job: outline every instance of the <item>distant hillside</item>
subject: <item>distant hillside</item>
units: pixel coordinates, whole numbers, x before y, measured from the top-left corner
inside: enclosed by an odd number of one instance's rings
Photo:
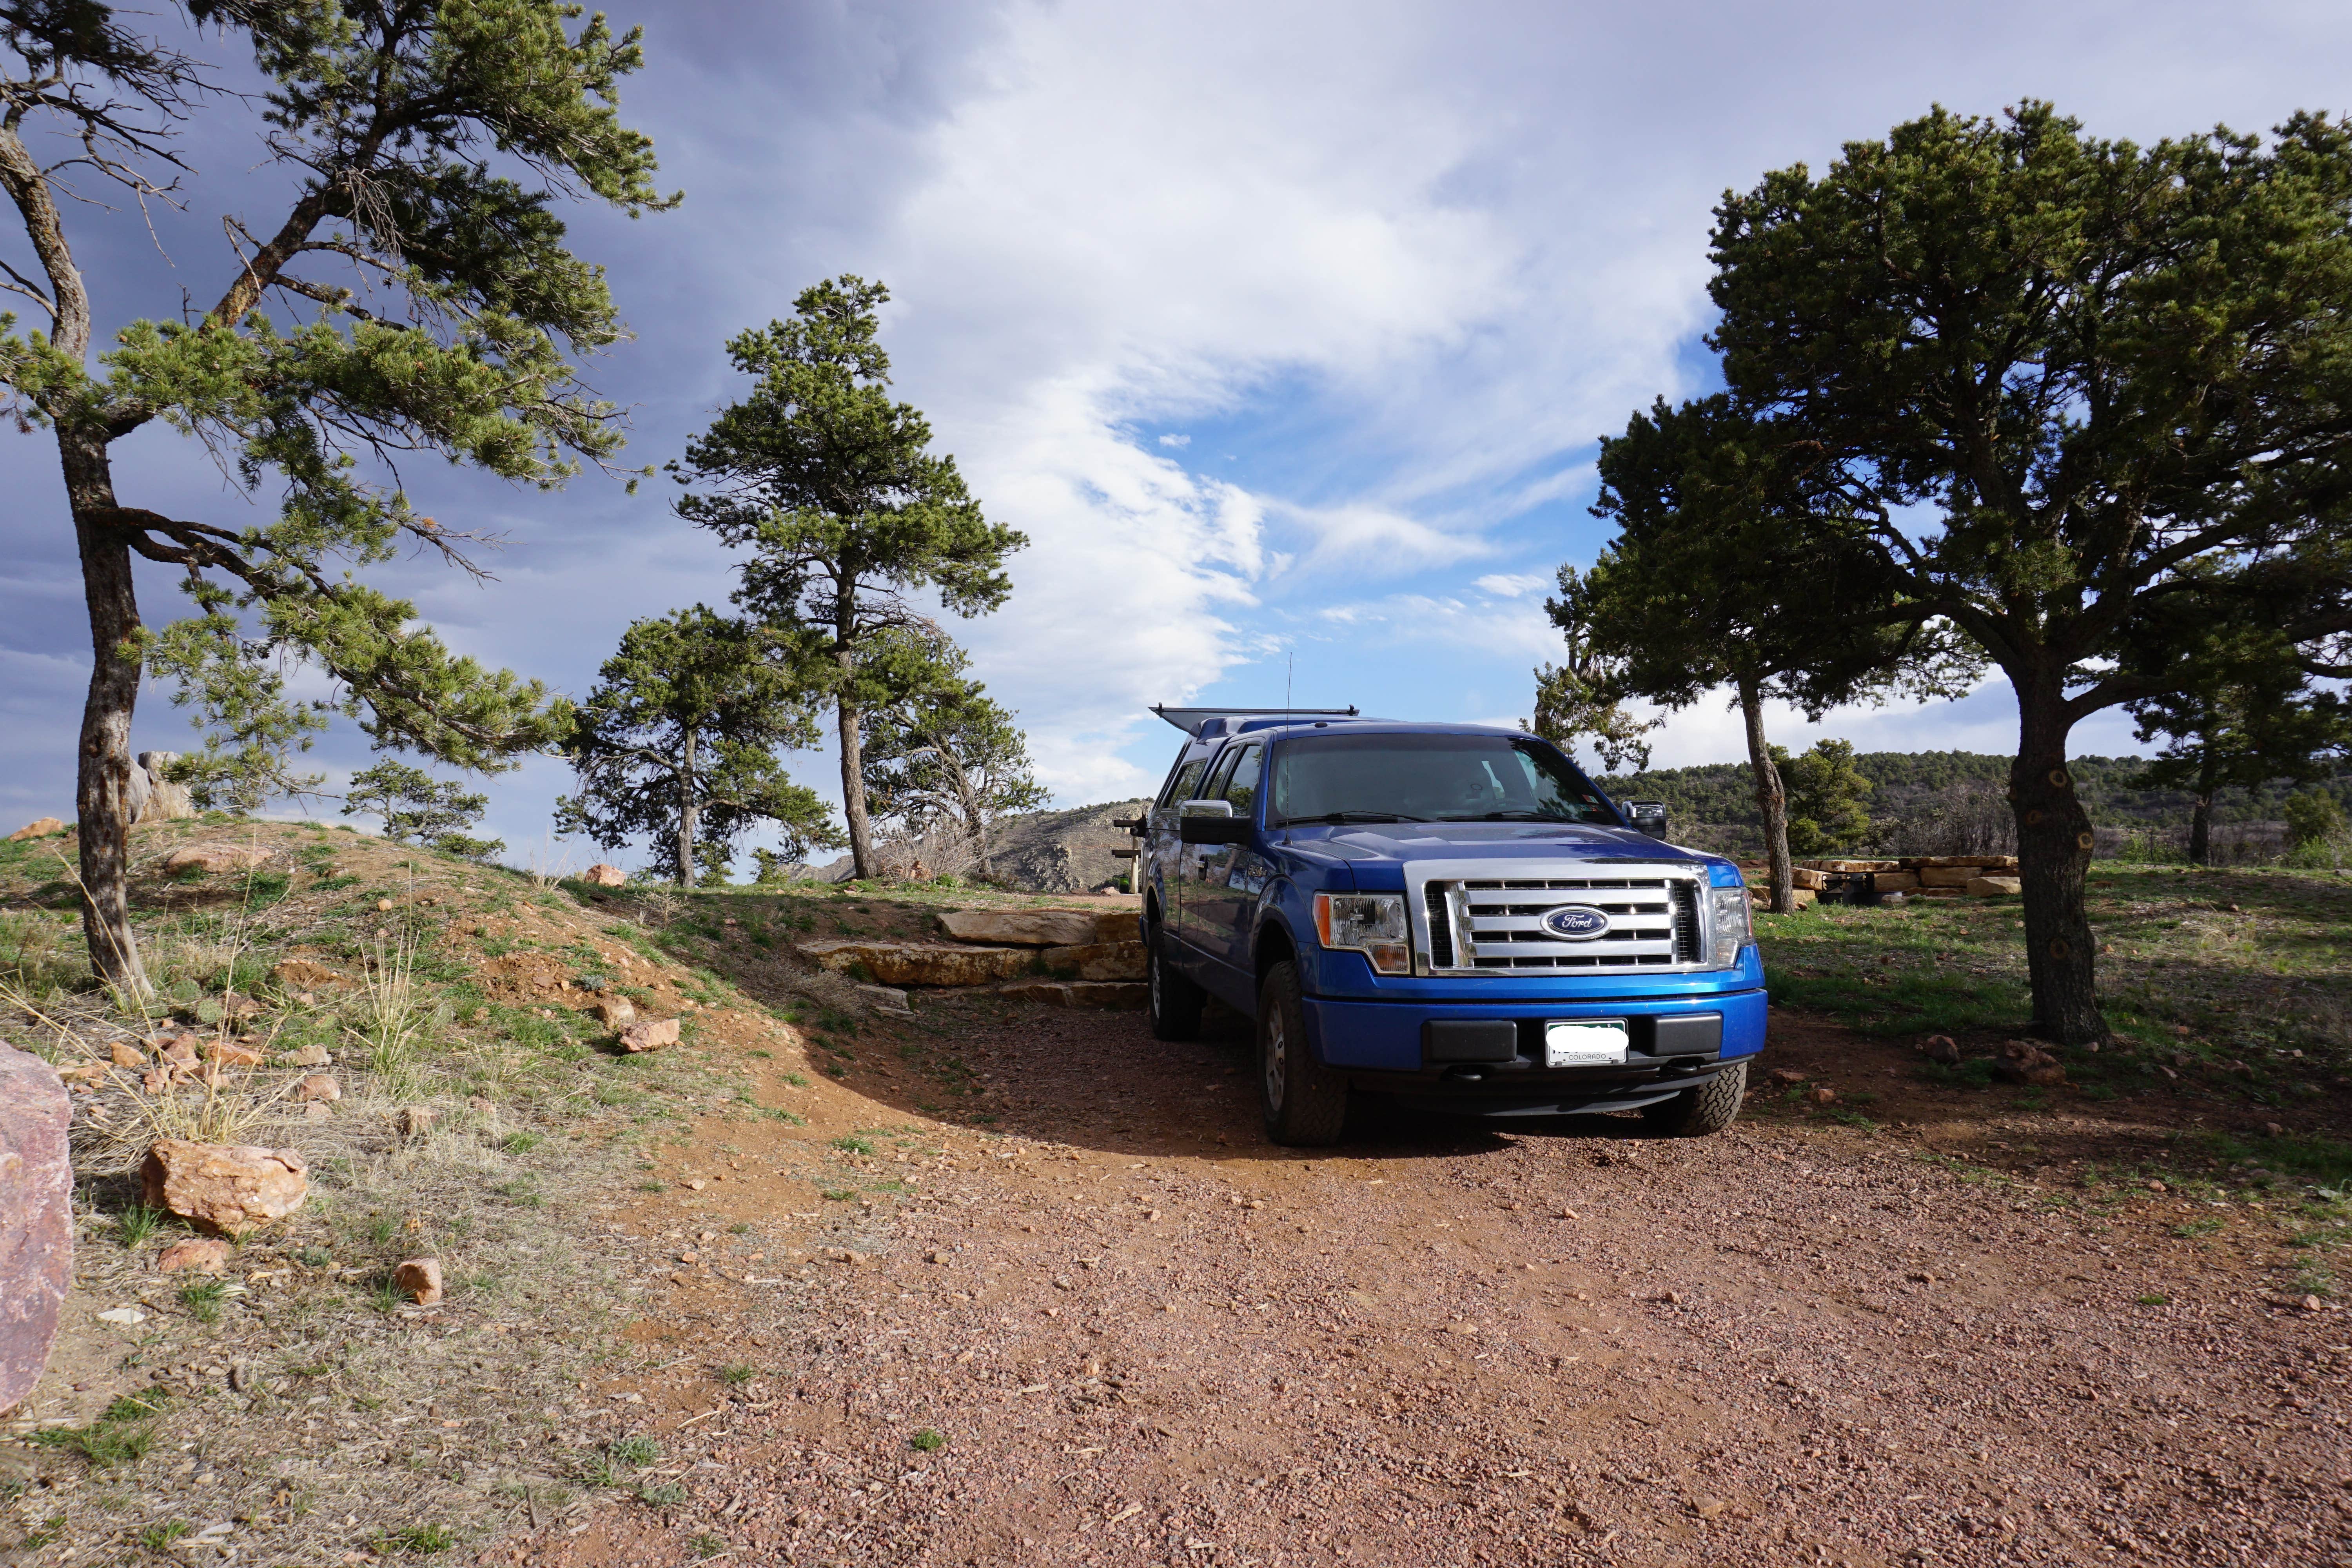
[[[1966,847],[1944,850],[1929,841],[1957,832],[1973,840],[2002,832],[2010,757],[1957,752],[1878,752],[1859,754],[1856,764],[1875,785],[1867,808],[1885,832],[1881,847],[1908,852],[1969,852]],[[1750,771],[1746,763],[1727,763],[1604,778],[1599,781],[1614,798],[1659,799],[1668,805],[1676,838],[1734,853],[1761,848]],[[2079,794],[2101,834],[2104,853],[2130,837],[2185,830],[2194,803],[2185,791],[2137,788],[2134,782],[2147,764],[2142,758],[2084,756],[2070,761]],[[2214,822],[2235,830],[2216,839],[2252,847],[2275,837],[2284,799],[2294,787],[2275,783],[2254,791],[2227,789],[2216,797]],[[2352,769],[2326,785],[2352,811]]]

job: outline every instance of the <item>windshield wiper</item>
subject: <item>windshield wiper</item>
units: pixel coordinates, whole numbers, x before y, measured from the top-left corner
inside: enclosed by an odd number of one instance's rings
[[[1531,821],[1575,823],[1585,819],[1553,814],[1515,809],[1492,812],[1473,816],[1440,818],[1445,821]]]
[[[1400,813],[1352,810],[1332,812],[1311,816],[1284,818],[1284,826],[1310,825],[1330,825],[1395,822],[1424,822],[1432,819]]]

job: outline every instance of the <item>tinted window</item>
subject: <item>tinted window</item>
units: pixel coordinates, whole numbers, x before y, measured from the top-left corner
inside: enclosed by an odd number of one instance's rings
[[[1231,804],[1235,816],[1254,820],[1256,796],[1259,787],[1264,751],[1262,746],[1253,744],[1243,749],[1234,768],[1218,793]]]
[[[1230,773],[1238,752],[1229,748],[1216,757],[1210,782],[1195,794],[1185,797],[1199,799],[1221,798],[1225,779]]]
[[[1375,734],[1316,736],[1285,742],[1274,768],[1274,820],[1279,822],[1368,820],[1617,822],[1616,816],[1597,790],[1559,752],[1538,740],[1504,736]]]
[[[1164,806],[1194,797],[1192,792],[1199,782],[1206,765],[1205,758],[1183,765],[1173,775],[1159,804]]]

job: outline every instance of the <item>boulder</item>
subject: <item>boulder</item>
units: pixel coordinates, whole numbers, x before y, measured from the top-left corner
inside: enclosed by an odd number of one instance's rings
[[[1809,868],[1794,867],[1791,870],[1791,885],[1793,889],[1819,891],[1828,889],[1830,879],[1827,873]]]
[[[407,1295],[419,1306],[432,1306],[442,1299],[443,1291],[439,1262],[436,1258],[420,1258],[404,1260],[395,1267],[394,1280],[395,1289]]]
[[[908,994],[903,990],[881,985],[858,984],[854,987],[859,996],[877,1011],[909,1016],[913,1016]]]
[[[1141,942],[1103,942],[1049,948],[1043,952],[1043,964],[1048,972],[1061,977],[1084,981],[1117,982],[1139,981],[1146,979],[1146,951]]]
[[[1895,859],[1835,858],[1816,860],[1804,863],[1804,868],[1825,872],[1853,873],[1895,872],[1904,869],[1901,861]]]
[[[2041,1087],[2057,1087],[2066,1082],[2063,1066],[2051,1054],[2028,1041],[2011,1040],[2004,1043],[1993,1064],[1996,1074],[2006,1081]]]
[[[56,816],[44,816],[26,825],[7,837],[7,842],[20,842],[51,836],[64,832],[67,826]]]
[[[1148,1005],[1149,987],[1147,984],[1103,982],[1030,980],[998,986],[993,994],[1013,1000],[1065,1007],[1106,1010],[1139,1010]]]
[[[164,1248],[158,1258],[156,1267],[162,1272],[192,1271],[215,1274],[222,1273],[227,1266],[229,1248],[227,1241],[214,1237],[183,1239]]]
[[[189,788],[163,777],[165,768],[180,760],[180,753],[162,751],[139,752],[131,770],[130,793],[133,826],[161,821],[193,819],[197,815]]]
[[[636,1023],[620,1031],[619,1043],[626,1053],[640,1054],[667,1047],[678,1043],[680,1037],[680,1021],[674,1017]]]
[[[1922,886],[1920,876],[1914,872],[1897,870],[1874,872],[1872,877],[1873,890],[1881,893],[1915,890]]]
[[[983,984],[1021,973],[1031,967],[1036,955],[1026,947],[988,947],[846,939],[826,939],[798,943],[798,952],[827,970],[843,973],[861,965],[873,981],[890,985],[966,986]]]
[[[261,847],[215,843],[187,846],[174,851],[163,860],[163,868],[167,872],[177,873],[195,868],[215,875],[250,869],[267,861],[271,851]]]
[[[43,1373],[72,1277],[71,1173],[68,1141],[71,1100],[55,1071],[41,1058],[0,1043],[0,1413],[13,1408],[27,1395]]]
[[[1920,858],[1915,864],[1920,868],[1983,870],[2007,870],[2015,868],[2018,861],[2014,856],[1994,855],[1964,855]]]
[[[2021,891],[2021,880],[2016,877],[1979,876],[1971,879],[1966,885],[1965,891],[1969,896],[1979,898],[1990,898],[2020,895]]]
[[[619,887],[626,884],[626,875],[618,868],[608,863],[599,863],[590,867],[581,874],[579,879],[591,885],[602,887]]]
[[[251,1146],[213,1144],[170,1139],[157,1141],[148,1151],[142,1168],[145,1203],[179,1215],[204,1230],[235,1237],[294,1212],[307,1197],[307,1164],[299,1152]]]
[[[1099,941],[1100,916],[1092,911],[1048,909],[948,911],[938,916],[940,928],[958,942],[1034,947],[1057,947],[1090,944]]]
[[[1937,1034],[1930,1037],[1923,1042],[1921,1048],[1929,1060],[1946,1066],[1957,1065],[1961,1058],[1957,1042],[1948,1035]]]
[[[1817,901],[1819,895],[1814,889],[1801,886],[1794,886],[1790,890],[1790,898],[1793,908],[1800,910],[1809,908]],[[1750,889],[1751,902],[1758,910],[1769,910],[1771,902],[1771,890],[1769,886],[1757,886]]]

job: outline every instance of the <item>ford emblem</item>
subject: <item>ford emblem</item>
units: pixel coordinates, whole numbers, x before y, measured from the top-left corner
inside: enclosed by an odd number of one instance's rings
[[[1550,910],[1541,917],[1541,925],[1549,935],[1568,941],[1586,941],[1600,936],[1610,927],[1610,918],[1603,910],[1588,905],[1567,905]]]

